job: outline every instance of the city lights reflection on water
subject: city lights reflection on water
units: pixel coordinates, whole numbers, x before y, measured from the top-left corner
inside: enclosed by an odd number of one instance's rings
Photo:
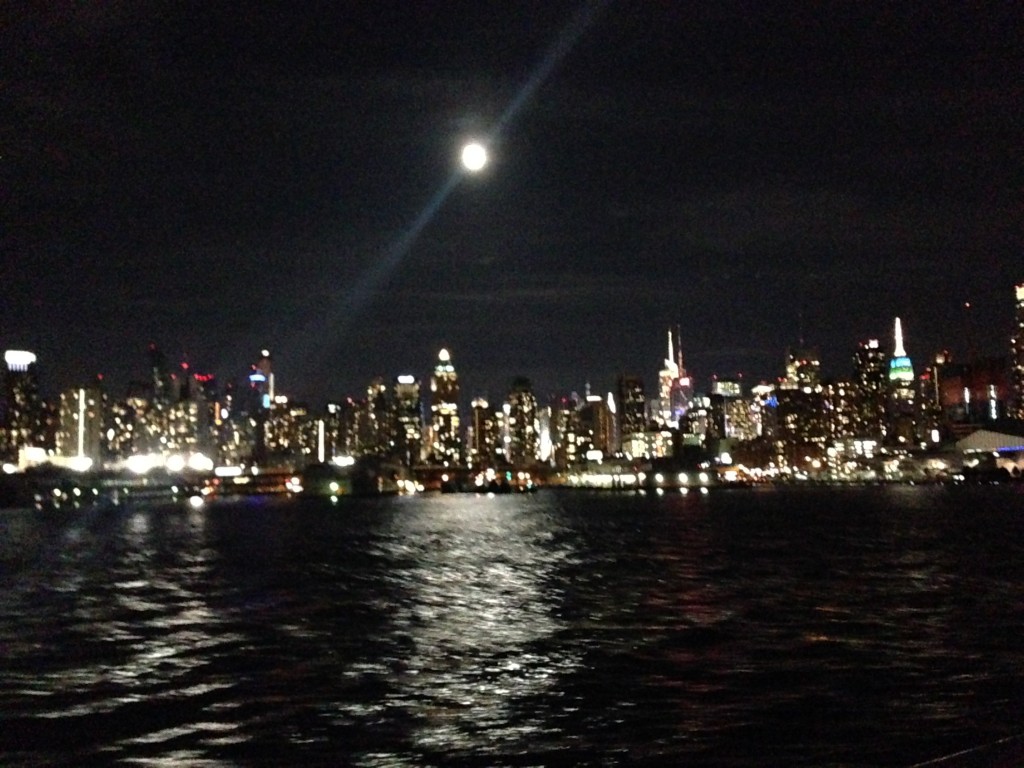
[[[523,723],[509,727],[512,704],[543,695],[560,675],[569,674],[579,663],[577,653],[554,648],[551,641],[561,627],[556,615],[561,597],[555,584],[557,566],[573,555],[563,546],[551,546],[550,520],[538,520],[528,513],[509,517],[509,500],[491,497],[483,508],[478,497],[453,497],[441,512],[426,518],[414,516],[396,518],[392,534],[382,544],[386,558],[410,563],[387,577],[403,599],[396,607],[392,620],[395,631],[408,636],[411,645],[390,701],[398,706],[416,708],[418,702],[430,701],[414,740],[426,749],[443,749],[446,743],[480,744],[522,737]]]
[[[689,494],[672,493],[547,492],[499,495],[427,495],[361,500],[267,499],[37,514],[9,511],[0,516],[0,641],[7,661],[0,675],[0,703],[6,716],[0,744],[4,765],[61,763],[451,765],[602,764],[635,761],[728,766],[775,765],[906,765],[1007,736],[1015,728],[1024,700],[1024,609],[1017,598],[1024,579],[1024,499],[1011,488],[890,487],[788,491],[703,489]]]

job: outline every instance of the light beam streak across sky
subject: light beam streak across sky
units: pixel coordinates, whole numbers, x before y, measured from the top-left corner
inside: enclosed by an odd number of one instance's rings
[[[373,299],[380,289],[406,256],[419,236],[435,217],[467,171],[460,168],[452,173],[419,213],[407,229],[385,248],[377,261],[364,271],[339,300],[325,318],[321,317],[317,324],[325,320],[334,343],[326,346],[333,349],[351,324]],[[485,146],[489,146],[512,125],[517,115],[595,21],[612,0],[600,0],[600,2],[585,2],[567,23],[545,52],[543,57],[503,112],[494,126],[486,135]]]

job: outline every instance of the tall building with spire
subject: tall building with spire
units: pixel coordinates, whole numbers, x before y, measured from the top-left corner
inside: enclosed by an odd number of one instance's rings
[[[1011,345],[1011,379],[1014,400],[1013,413],[1015,418],[1024,420],[1024,282],[1015,286],[1015,315],[1014,330]]]
[[[461,446],[460,423],[458,411],[459,389],[458,378],[448,349],[441,349],[431,380],[430,431],[430,460],[435,463],[446,465],[461,465]]]
[[[664,425],[671,428],[677,428],[688,407],[693,395],[692,380],[684,368],[678,327],[676,331],[676,339],[674,339],[671,327],[667,334],[667,354],[662,368],[659,373],[659,418]]]
[[[890,437],[897,443],[905,444],[913,442],[916,433],[915,410],[915,375],[912,362],[905,350],[901,320],[896,316],[894,324],[894,352],[890,359],[888,372]]]

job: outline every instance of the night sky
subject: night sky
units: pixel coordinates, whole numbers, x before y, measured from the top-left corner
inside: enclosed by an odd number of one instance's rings
[[[529,375],[540,394],[610,388],[619,372],[640,373],[653,391],[669,325],[681,327],[686,365],[703,383],[713,374],[756,380],[781,374],[786,347],[804,341],[820,350],[826,374],[847,375],[856,342],[873,336],[890,345],[893,316],[902,316],[908,352],[920,369],[937,349],[1007,354],[1015,283],[1023,281],[1024,6],[1019,3],[617,2],[476,2],[373,2],[288,5],[178,2],[42,3],[7,15],[0,34],[0,287],[0,347],[36,350],[45,386],[53,392],[103,373],[117,396],[131,378],[144,378],[148,343],[226,380],[243,375],[263,347],[271,348],[280,391],[315,402],[361,392],[374,375],[429,374],[441,345],[449,347],[467,395],[503,396],[513,375]],[[492,164],[479,176],[457,177],[459,145],[471,136],[492,137]],[[436,213],[426,213],[454,180]]]

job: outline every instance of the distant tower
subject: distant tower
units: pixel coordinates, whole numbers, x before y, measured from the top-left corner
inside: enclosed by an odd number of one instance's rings
[[[517,377],[513,380],[506,402],[508,409],[508,441],[507,459],[513,466],[528,466],[537,462],[538,450],[537,400],[532,390],[532,385],[529,379],[524,377]]]
[[[262,374],[263,378],[260,382],[259,389],[261,393],[266,395],[266,407],[269,407],[274,402],[275,394],[275,383],[270,351],[264,348],[261,352],[259,360],[252,367],[254,372]],[[252,375],[249,380],[253,380]]]
[[[794,349],[787,350],[786,365],[786,376],[779,388],[786,389],[817,390],[820,384],[820,360],[817,350],[813,348],[802,347]]]
[[[646,402],[643,382],[641,378],[624,374],[619,377],[617,384],[618,408],[620,424],[620,434],[624,436],[643,433],[646,429],[645,410]]]
[[[389,393],[383,377],[377,376],[372,379],[367,386],[364,407],[360,416],[359,442],[361,452],[379,456],[388,455],[394,438],[393,429],[395,425],[390,416],[393,407],[389,402]]]
[[[147,351],[150,363],[152,396],[152,403],[166,405],[172,400],[172,379],[166,356],[154,343],[150,343]]]
[[[692,382],[683,365],[680,335],[677,327],[674,341],[672,329],[668,330],[667,355],[659,375],[659,417],[663,424],[672,428],[677,427],[689,406],[693,394]]]
[[[599,451],[605,456],[611,455],[614,450],[613,442],[614,432],[613,413],[607,401],[598,395],[589,395],[578,410],[577,415],[578,422],[577,445],[577,452],[582,451],[584,457],[588,451]]]
[[[659,373],[659,393],[660,397],[659,414],[661,421],[667,426],[677,426],[678,420],[673,423],[672,414],[672,386],[678,376],[678,365],[675,358],[673,338],[671,329],[669,329],[667,339],[668,339],[667,354],[662,368]]]
[[[884,433],[887,399],[888,367],[886,357],[877,339],[871,339],[860,343],[853,357],[854,379],[854,419],[853,432],[859,437],[869,437],[880,439]]]
[[[5,460],[17,461],[21,448],[40,447],[44,444],[44,406],[40,393],[36,354],[22,350],[6,350],[4,357],[5,362],[2,398],[0,402],[0,436],[2,440],[1,451]]]
[[[101,445],[103,421],[102,394],[98,387],[91,388],[75,388],[64,391],[60,396],[59,425],[56,437],[57,454],[64,457],[90,461],[88,466],[98,466],[101,460]]]
[[[252,366],[248,377],[249,381],[249,395],[247,407],[250,417],[255,425],[255,430],[252,460],[259,465],[267,461],[266,433],[269,414],[273,401],[273,375],[269,350],[263,348],[259,360]]]
[[[437,463],[447,465],[457,465],[461,463],[461,449],[460,424],[458,412],[459,388],[458,378],[447,349],[441,349],[438,355],[438,361],[431,379],[431,460]]]
[[[1011,344],[1012,356],[1012,367],[1011,376],[1015,402],[1014,414],[1016,418],[1024,420],[1024,282],[1015,286],[1015,320],[1014,331]]]
[[[914,440],[916,427],[915,420],[915,376],[912,363],[904,348],[901,320],[897,316],[894,326],[894,352],[889,364],[888,378],[889,382],[889,417],[891,429],[890,435],[897,443],[909,443]]]
[[[423,431],[422,418],[421,389],[419,381],[413,375],[400,375],[394,380],[391,402],[393,413],[393,423],[392,432],[394,436],[395,452],[404,465],[411,467],[422,462]]]
[[[498,453],[499,441],[498,425],[494,412],[485,398],[477,397],[471,402],[471,440],[469,440],[469,461],[475,466],[492,466]]]

